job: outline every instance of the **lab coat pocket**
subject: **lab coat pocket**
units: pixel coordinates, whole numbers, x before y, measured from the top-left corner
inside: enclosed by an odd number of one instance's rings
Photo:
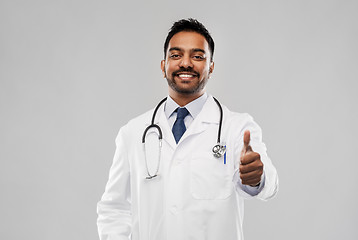
[[[208,199],[206,200],[224,199],[228,198],[233,192],[232,178],[232,174],[228,165],[223,163],[223,158],[217,158],[212,155],[207,153],[196,157],[192,157],[190,164],[190,185],[191,191],[193,198],[198,199]]]

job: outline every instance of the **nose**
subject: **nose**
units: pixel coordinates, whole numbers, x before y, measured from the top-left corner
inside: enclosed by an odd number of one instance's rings
[[[183,56],[181,59],[179,66],[185,68],[190,68],[188,67],[192,68],[193,67],[192,60],[190,56]]]

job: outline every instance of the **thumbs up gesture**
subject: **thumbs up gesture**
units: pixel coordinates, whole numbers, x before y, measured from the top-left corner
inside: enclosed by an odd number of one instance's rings
[[[257,153],[253,151],[250,145],[250,130],[249,132],[248,130],[244,132],[244,139],[243,137],[244,144],[240,157],[240,168],[239,166],[240,176],[243,185],[257,186],[260,182],[261,180],[261,176],[263,172],[263,164],[260,158],[260,154]]]

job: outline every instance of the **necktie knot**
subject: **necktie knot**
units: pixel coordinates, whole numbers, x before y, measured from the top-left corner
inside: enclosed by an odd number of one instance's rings
[[[189,113],[189,111],[185,108],[178,108],[177,111],[177,119],[184,119]]]

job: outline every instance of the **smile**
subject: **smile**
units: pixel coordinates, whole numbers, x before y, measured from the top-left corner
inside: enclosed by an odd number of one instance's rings
[[[181,78],[189,78],[194,77],[194,75],[184,74],[179,74],[178,76]]]
[[[193,73],[179,73],[174,75],[176,76],[183,80],[190,80],[198,76],[197,74]]]

